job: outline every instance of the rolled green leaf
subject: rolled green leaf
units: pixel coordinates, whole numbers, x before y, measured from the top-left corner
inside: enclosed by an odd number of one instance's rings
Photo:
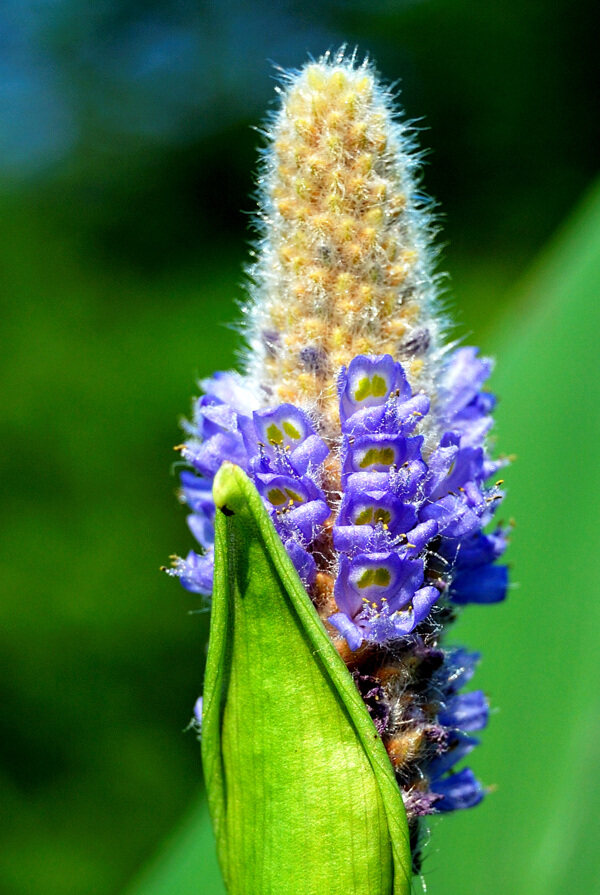
[[[204,694],[202,753],[211,816],[215,831],[219,858],[228,891],[234,895],[401,895],[410,891],[411,867],[409,837],[401,795],[387,753],[347,668],[331,643],[252,483],[238,467],[225,462],[215,480],[214,493],[216,507],[215,584]]]

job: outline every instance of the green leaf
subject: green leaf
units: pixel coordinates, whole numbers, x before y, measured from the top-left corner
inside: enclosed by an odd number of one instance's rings
[[[408,831],[402,801],[388,756],[348,671],[328,637],[253,485],[239,468],[224,463],[214,483],[216,509],[215,584],[205,684],[202,753],[209,803],[220,861],[230,895],[380,895],[404,895],[410,891],[411,867]]]
[[[206,798],[202,797],[165,843],[157,855],[135,880],[127,887],[125,895],[199,895],[225,895],[225,890],[216,857],[215,845],[207,807]]]
[[[600,679],[598,658],[600,554],[597,501],[600,493],[598,335],[600,331],[600,185],[599,181],[555,240],[551,243],[518,290],[511,312],[494,339],[497,367],[492,389],[499,394],[498,421],[499,449],[516,453],[516,462],[505,472],[508,494],[505,519],[513,515],[517,523],[508,557],[514,586],[505,605],[465,611],[454,639],[483,649],[483,662],[476,679],[498,709],[472,762],[480,778],[498,788],[475,812],[446,819],[434,830],[436,868],[442,868],[428,880],[430,895],[496,895],[581,895],[598,891],[598,838],[600,755]]]

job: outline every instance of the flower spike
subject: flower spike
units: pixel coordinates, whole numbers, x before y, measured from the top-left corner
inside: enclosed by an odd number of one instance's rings
[[[341,53],[311,63],[282,80],[280,109],[271,120],[260,180],[259,240],[245,311],[246,354],[242,373],[220,373],[203,382],[181,453],[190,468],[181,475],[181,499],[189,508],[188,524],[200,547],[170,569],[189,591],[207,595],[216,561],[215,613],[221,618],[219,581],[228,580],[228,599],[237,601],[250,580],[263,627],[253,628],[247,606],[239,609],[249,636],[261,636],[270,609],[260,603],[260,576],[244,565],[260,554],[234,539],[241,523],[225,524],[219,515],[235,512],[209,495],[213,482],[237,481],[260,523],[262,551],[280,557],[269,569],[269,588],[277,587],[275,568],[298,607],[306,595],[309,615],[329,644],[344,675],[339,692],[360,694],[359,728],[384,743],[387,780],[393,778],[406,813],[414,872],[420,867],[419,833],[428,815],[473,807],[486,793],[469,768],[457,767],[479,742],[471,735],[487,725],[490,705],[481,690],[465,691],[479,656],[448,645],[448,628],[466,603],[493,604],[506,598],[508,569],[497,562],[507,546],[508,528],[490,525],[504,494],[497,476],[503,462],[490,457],[488,440],[495,400],[485,387],[493,365],[475,349],[446,343],[446,322],[439,314],[431,243],[433,228],[418,187],[418,167],[410,128],[397,116],[392,99],[367,61],[361,64]],[[260,738],[277,735],[278,718],[269,716],[268,701],[282,707],[276,679],[260,682],[252,672],[253,686],[263,687],[267,704],[252,692],[261,714]],[[230,827],[219,816],[217,834],[222,855],[243,844],[237,817]],[[205,695],[211,735],[220,728],[209,693]],[[234,874],[231,892],[260,891]],[[212,681],[221,682],[219,667],[208,647]],[[307,679],[295,679],[305,712]],[[388,880],[367,890],[385,895],[392,893]]]

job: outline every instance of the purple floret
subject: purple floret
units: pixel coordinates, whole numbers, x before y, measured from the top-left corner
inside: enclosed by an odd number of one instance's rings
[[[364,640],[385,643],[409,634],[429,613],[440,594],[436,588],[423,585],[423,561],[402,558],[395,553],[360,554],[351,559],[342,556],[334,593],[339,612],[331,616],[329,620],[347,639],[352,649],[357,649]]]
[[[415,507],[408,503],[404,503],[401,498],[389,491],[383,490],[363,491],[351,486],[345,493],[339,509],[337,521],[340,525],[354,526],[360,528],[380,528],[386,530],[392,536],[407,532],[417,524],[417,515]]]
[[[343,423],[350,417],[367,409],[384,405],[392,393],[396,393],[397,399],[404,400],[411,396],[411,390],[401,365],[393,361],[390,355],[371,357],[361,355],[354,358],[347,368],[342,367],[338,379],[338,391],[340,398],[340,417]]]
[[[208,596],[212,593],[214,566],[214,548],[209,548],[202,556],[191,550],[185,559],[177,559],[172,568],[168,569],[167,573],[180,579],[182,586],[188,591]]]

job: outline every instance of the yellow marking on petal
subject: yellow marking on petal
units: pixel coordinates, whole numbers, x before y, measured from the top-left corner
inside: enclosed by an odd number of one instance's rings
[[[379,586],[386,586],[390,584],[391,576],[389,570],[385,567],[378,567],[375,571],[374,583]]]
[[[375,374],[371,380],[371,394],[375,397],[381,397],[386,395],[387,391],[387,385],[386,381],[381,375]]]
[[[371,382],[368,377],[364,377],[359,381],[358,386],[355,390],[354,395],[354,399],[357,401],[361,401],[366,399],[371,393]]]
[[[374,465],[382,465],[389,466],[393,464],[395,460],[395,453],[392,447],[385,447],[381,448],[368,448],[359,464],[360,469],[364,469]]]
[[[276,506],[280,506],[286,503],[286,496],[281,489],[274,488],[267,492],[267,498],[272,505]]]
[[[385,566],[380,567],[365,569],[357,583],[357,586],[362,589],[369,586],[378,586],[385,587],[389,585],[391,578],[390,571]]]
[[[284,432],[291,438],[298,440],[301,438],[301,434],[298,430],[292,423],[287,420],[285,420],[282,425]]]
[[[273,422],[268,427],[266,431],[267,438],[270,443],[275,444],[279,444],[283,443],[284,439],[283,433],[281,431]]]

